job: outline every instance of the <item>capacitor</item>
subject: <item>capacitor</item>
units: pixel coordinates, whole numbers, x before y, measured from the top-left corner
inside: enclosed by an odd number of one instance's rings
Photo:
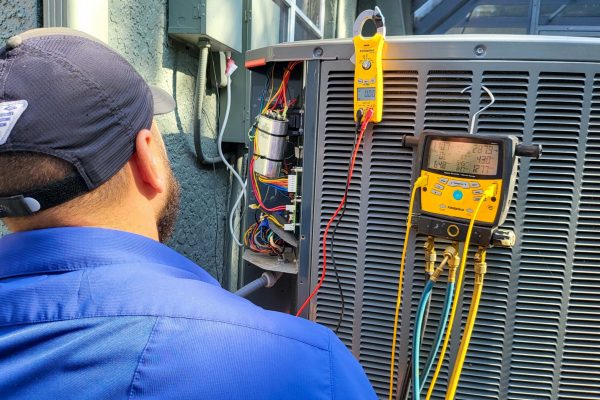
[[[256,147],[254,151],[256,158],[254,165],[254,170],[256,173],[269,178],[275,178],[279,176],[281,165],[284,158],[285,146],[287,140],[288,120],[278,113],[270,113],[265,115],[260,115],[257,120],[256,137]]]

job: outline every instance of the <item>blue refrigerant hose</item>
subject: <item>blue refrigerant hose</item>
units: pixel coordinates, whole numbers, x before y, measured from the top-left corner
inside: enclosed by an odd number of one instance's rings
[[[421,333],[426,307],[430,298],[434,283],[432,280],[428,280],[426,284],[418,306],[414,332],[413,335],[412,362],[412,370],[413,400],[420,400],[420,393],[421,385],[419,379],[419,368]]]
[[[440,347],[447,324],[451,306],[452,298],[454,294],[455,284],[454,282],[449,282],[447,286],[443,307],[440,323],[434,340],[425,365],[422,382],[420,384],[420,390],[423,390],[424,387]]]

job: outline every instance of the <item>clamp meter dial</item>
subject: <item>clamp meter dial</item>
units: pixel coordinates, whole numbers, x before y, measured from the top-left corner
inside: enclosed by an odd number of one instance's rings
[[[480,209],[475,218],[474,242],[483,245],[489,245],[494,231],[504,222],[508,213],[516,179],[518,161],[516,155],[518,141],[516,137],[508,136],[453,134],[431,131],[426,131],[420,134],[417,151],[417,166],[418,176],[426,178],[426,183],[421,188],[416,207],[419,218],[418,227],[419,233],[447,238],[451,240],[464,240],[467,228],[485,191],[492,188],[494,195],[484,200]]]
[[[383,49],[385,38],[385,30],[384,19],[377,7],[373,10],[367,10],[360,14],[355,21],[353,33],[354,33],[355,63],[354,90],[354,118],[357,119],[357,115],[359,110],[365,111],[370,108],[373,112],[372,122],[376,123],[382,121],[383,107],[383,70],[382,65]],[[377,33],[371,37],[365,38],[361,34],[364,23],[371,18],[377,27]]]

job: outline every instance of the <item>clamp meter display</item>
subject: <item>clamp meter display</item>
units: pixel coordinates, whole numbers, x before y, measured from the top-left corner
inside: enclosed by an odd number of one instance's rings
[[[485,199],[475,218],[475,225],[472,242],[483,245],[489,245],[495,230],[505,221],[513,194],[517,173],[518,155],[537,157],[542,150],[537,146],[521,146],[515,136],[455,134],[433,131],[425,131],[418,137],[417,158],[417,177],[424,177],[426,182],[421,188],[416,206],[419,233],[456,240],[464,240],[468,225],[486,189],[493,189],[493,195]]]
[[[354,92],[354,116],[355,121],[359,110],[365,111],[368,109],[372,109],[374,113],[372,118],[372,122],[377,123],[382,120],[383,108],[383,70],[382,65],[383,49],[385,38],[385,30],[384,19],[377,7],[373,10],[366,10],[357,17],[353,31],[354,35],[355,61]],[[361,33],[364,23],[371,18],[377,28],[377,33],[371,37],[365,38]]]

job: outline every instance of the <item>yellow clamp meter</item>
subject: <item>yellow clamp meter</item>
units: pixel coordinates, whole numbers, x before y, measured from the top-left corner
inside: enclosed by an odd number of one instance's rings
[[[518,161],[517,156],[539,157],[541,153],[541,146],[520,144],[515,136],[452,134],[435,131],[424,131],[418,138],[405,136],[405,144],[417,145],[417,160],[416,165],[417,177],[424,177],[426,182],[421,188],[419,198],[414,207],[418,216],[417,229],[419,233],[464,242],[470,220],[485,190],[493,188],[493,196],[485,199],[476,217],[471,243],[489,247],[495,231],[505,220],[509,210],[515,184]]]
[[[382,64],[383,48],[385,37],[385,20],[378,7],[373,10],[365,10],[356,19],[353,30],[354,39],[355,57],[354,96],[354,117],[357,121],[358,110],[362,110],[363,114],[369,108],[373,109],[372,122],[377,123],[382,120],[383,108],[383,71]],[[368,20],[372,20],[378,31],[371,37],[366,38],[362,36],[362,31],[364,24]]]

